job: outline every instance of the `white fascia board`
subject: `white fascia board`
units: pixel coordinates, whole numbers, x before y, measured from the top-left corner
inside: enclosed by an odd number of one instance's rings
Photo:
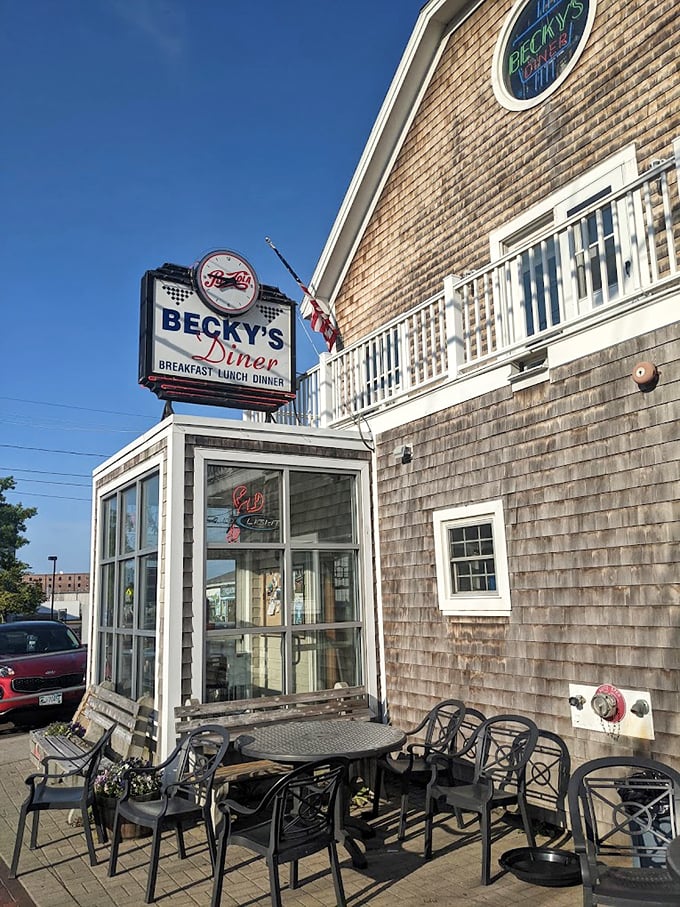
[[[638,304],[614,318],[603,317],[601,321],[586,332],[574,332],[555,339],[548,347],[548,368],[554,368],[580,359],[584,357],[616,346],[636,337],[640,337],[662,328],[678,323],[680,295],[677,286],[666,295],[642,307]]]
[[[168,435],[172,422],[172,417],[168,417],[160,422],[118,451],[93,470],[93,480],[97,480],[101,478],[102,474],[124,463],[125,459],[132,454],[137,454],[146,447],[148,447],[155,443],[158,439]]]
[[[198,434],[227,439],[252,440],[315,447],[342,448],[348,450],[365,450],[360,431],[354,429],[346,429],[342,430],[317,428],[312,429],[307,426],[293,426],[276,423],[261,423],[232,420],[218,421],[212,418],[182,415],[172,415],[173,426],[186,434]]]
[[[448,33],[447,26],[464,8],[465,0],[430,0],[422,9],[362,154],[310,282],[315,293],[322,300],[333,302],[348,266],[406,134],[408,127],[418,108],[418,102],[428,84],[444,45],[442,38]],[[307,307],[302,306],[302,315],[308,315]]]
[[[550,380],[550,370],[584,358],[678,322],[680,296],[677,285],[670,287],[662,297],[641,307],[638,301],[626,311],[602,312],[600,321],[563,334],[547,342],[547,380]],[[421,392],[406,400],[394,402],[383,410],[372,413],[366,413],[364,417],[374,436],[404,426],[472,399],[477,399],[509,385],[515,375],[510,362],[497,362],[480,371],[458,376],[455,380]],[[546,381],[545,372],[537,380]]]

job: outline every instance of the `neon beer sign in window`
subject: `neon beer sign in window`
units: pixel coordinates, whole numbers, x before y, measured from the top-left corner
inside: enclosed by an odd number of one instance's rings
[[[493,74],[494,90],[499,101],[507,108],[518,110],[532,107],[539,103],[560,86],[575,65],[587,41],[595,14],[595,0],[525,0],[521,0],[512,9],[499,36],[494,55]]]

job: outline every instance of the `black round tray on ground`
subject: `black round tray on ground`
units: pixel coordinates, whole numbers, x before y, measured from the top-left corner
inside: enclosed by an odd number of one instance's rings
[[[575,853],[556,849],[524,847],[508,851],[501,856],[499,862],[501,866],[521,880],[532,884],[549,887],[565,887],[581,884],[581,874],[579,860]]]

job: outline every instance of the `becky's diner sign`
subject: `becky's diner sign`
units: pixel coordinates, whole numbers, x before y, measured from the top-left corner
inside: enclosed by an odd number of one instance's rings
[[[535,106],[558,88],[570,73],[578,60],[589,36],[595,13],[596,0],[519,0],[509,14],[499,36],[494,53],[493,70],[494,91],[501,104],[510,109],[518,110]]]
[[[271,412],[295,397],[295,368],[294,303],[276,288],[260,284],[253,269],[243,257],[233,252],[221,250],[204,256],[193,269],[169,264],[146,273],[142,279],[140,330],[140,365],[139,382],[165,400],[214,405]]]

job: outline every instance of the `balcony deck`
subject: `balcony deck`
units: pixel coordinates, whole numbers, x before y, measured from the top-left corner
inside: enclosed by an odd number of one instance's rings
[[[680,282],[679,261],[680,235],[680,198],[678,190],[680,140],[676,142],[676,156],[659,162],[629,184],[600,198],[483,267],[461,277],[448,276],[440,293],[338,352],[321,356],[320,364],[300,377],[296,401],[278,410],[276,421],[285,424],[344,427],[357,418],[502,362],[517,362],[520,369],[540,362],[547,345],[557,337],[580,330],[639,307],[674,290]]]

